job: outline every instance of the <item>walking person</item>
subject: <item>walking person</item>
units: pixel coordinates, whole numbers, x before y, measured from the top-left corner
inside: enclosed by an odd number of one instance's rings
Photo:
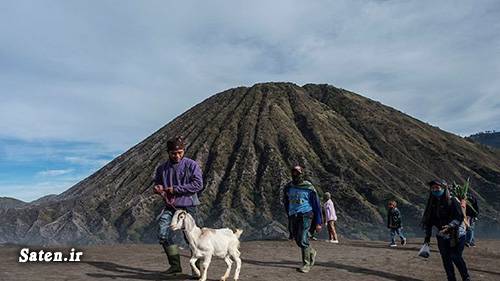
[[[167,269],[166,274],[174,274],[182,272],[178,245],[174,242],[174,233],[170,227],[173,215],[177,209],[184,209],[189,213],[197,220],[196,206],[200,204],[197,193],[201,191],[203,187],[202,172],[197,162],[184,156],[185,150],[185,143],[182,137],[177,136],[167,141],[167,148],[169,159],[156,169],[154,192],[160,195],[164,200],[165,206],[158,220],[158,238],[167,256],[170,267]]]
[[[466,231],[466,239],[465,246],[468,247],[475,247],[475,228],[476,222],[478,218],[479,212],[479,208],[478,203],[476,198],[473,194],[469,192],[467,195],[468,201],[471,204],[466,206],[466,219],[469,225]]]
[[[426,232],[424,243],[429,245],[433,227],[437,228],[438,232],[436,236],[439,250],[448,281],[456,281],[454,265],[457,267],[463,281],[470,281],[470,278],[465,261],[462,256],[465,244],[465,239],[466,229],[464,221],[464,215],[459,200],[455,197],[451,196],[446,181],[438,179],[427,183],[430,187],[430,192],[427,204],[424,212],[423,221],[423,225]]]
[[[320,202],[316,191],[312,183],[304,179],[303,167],[296,166],[291,169],[292,181],[285,186],[282,199],[290,224],[289,228],[292,232],[290,237],[293,237],[296,243],[301,250],[303,266],[297,269],[299,272],[306,273],[310,271],[315,262],[317,252],[310,244],[309,238],[310,232],[315,231],[320,232],[322,220]]]
[[[324,207],[325,219],[329,235],[329,239],[328,242],[337,244],[339,243],[335,227],[335,222],[337,221],[337,217],[334,205],[332,200],[331,199],[331,195],[328,191],[324,195],[326,201],[325,202],[323,206]]]
[[[401,214],[398,208],[397,209],[397,205],[396,201],[392,200],[388,202],[388,220],[387,226],[390,230],[390,234],[391,240],[390,247],[397,247],[396,240],[396,235],[398,235],[400,239],[401,245],[406,245],[407,241],[403,234],[402,229],[402,219]]]

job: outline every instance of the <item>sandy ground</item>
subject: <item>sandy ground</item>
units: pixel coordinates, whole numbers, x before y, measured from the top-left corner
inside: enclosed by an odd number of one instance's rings
[[[255,241],[242,243],[241,248],[243,262],[240,280],[394,280],[399,281],[446,280],[439,254],[433,241],[433,250],[428,260],[416,256],[420,245],[416,243],[410,243],[404,247],[388,248],[386,242],[360,241],[343,241],[337,245],[315,240],[312,245],[319,250],[316,265],[309,274],[298,273],[295,269],[299,264],[300,254],[298,248],[291,241]],[[170,277],[161,274],[166,268],[166,258],[159,245],[134,245],[91,246],[78,249],[85,253],[80,263],[18,263],[20,246],[0,245],[0,280],[186,280],[190,277],[186,274]],[[474,248],[467,248],[464,255],[473,280],[500,280],[500,241],[479,241],[478,246]],[[219,280],[225,269],[225,262],[214,258],[208,272],[209,280]],[[183,249],[182,262],[184,272],[189,273],[188,260],[189,252]],[[63,252],[68,253],[71,248],[64,248]]]

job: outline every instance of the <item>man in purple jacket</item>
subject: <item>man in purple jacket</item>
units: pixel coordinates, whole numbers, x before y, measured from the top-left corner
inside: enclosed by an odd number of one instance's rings
[[[202,173],[200,167],[194,160],[184,157],[185,148],[185,144],[182,137],[175,137],[167,141],[167,148],[170,159],[156,169],[154,192],[162,196],[165,202],[165,207],[159,217],[159,226],[158,233],[159,243],[162,245],[167,256],[170,267],[165,274],[174,274],[182,272],[180,260],[179,249],[173,240],[174,234],[170,227],[173,215],[177,209],[183,209],[192,215],[195,220],[197,220],[196,206],[200,204],[197,194],[203,187]]]

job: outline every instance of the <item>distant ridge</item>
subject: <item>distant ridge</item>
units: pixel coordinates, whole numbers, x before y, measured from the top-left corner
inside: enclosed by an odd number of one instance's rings
[[[23,201],[14,198],[8,197],[0,197],[0,209],[3,209],[21,207],[27,205],[27,203]]]
[[[483,132],[471,135],[468,138],[473,140],[484,145],[487,145],[496,148],[500,149],[500,132],[490,131],[488,132]]]

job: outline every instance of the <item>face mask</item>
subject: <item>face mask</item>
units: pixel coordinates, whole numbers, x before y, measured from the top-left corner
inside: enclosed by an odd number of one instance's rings
[[[438,191],[432,191],[432,195],[436,197],[440,197],[444,194],[444,190],[442,189]]]

